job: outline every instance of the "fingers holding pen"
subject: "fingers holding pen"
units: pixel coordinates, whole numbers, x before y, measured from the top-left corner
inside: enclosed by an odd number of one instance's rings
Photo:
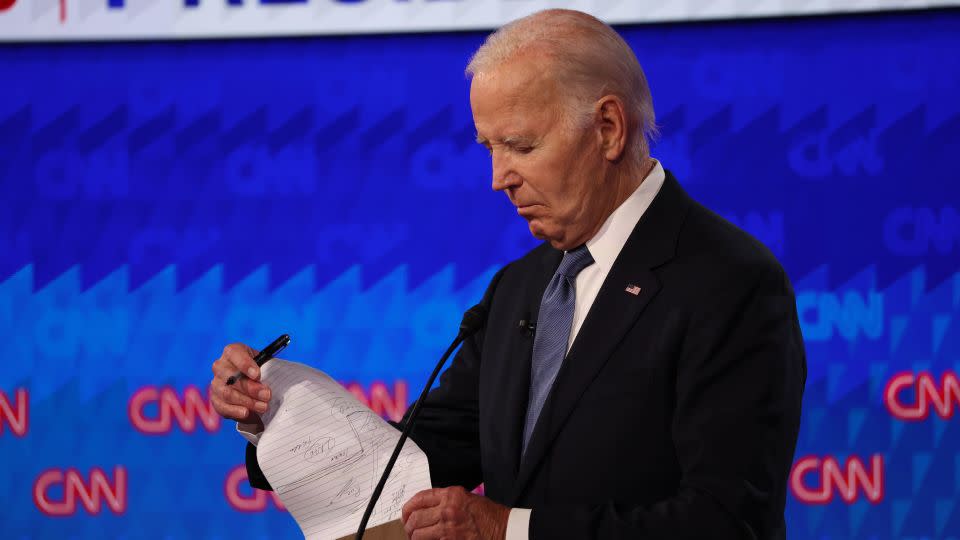
[[[228,385],[227,381],[239,372],[252,373],[257,379],[261,374],[253,358],[257,352],[245,345],[237,343],[226,346],[222,355],[213,363],[212,368],[214,376],[211,382],[211,399],[215,408],[222,416],[241,421],[246,421],[266,411],[271,393],[267,386],[257,380],[241,377],[234,385]]]
[[[253,381],[258,381],[260,376],[260,370],[254,359],[255,351],[242,344],[232,344],[225,347],[223,354],[213,363],[212,368],[214,375],[228,384],[232,380],[237,382],[245,379],[242,377],[236,378],[240,374],[245,374],[247,379]],[[254,398],[261,388],[255,387],[248,387],[255,391],[250,394]]]
[[[290,343],[289,334],[282,334],[259,353],[247,345],[240,343],[234,343],[226,346],[221,355],[212,365],[214,376],[211,382],[211,397],[215,408],[222,416],[238,419],[259,419],[258,415],[266,411],[272,393],[269,387],[260,381],[261,371],[259,365],[273,357]]]
[[[243,343],[234,343],[226,346],[221,357],[225,365],[232,368],[230,373],[227,378],[241,372],[250,379],[255,380],[259,380],[260,374],[260,369],[257,365],[254,358],[258,352]]]

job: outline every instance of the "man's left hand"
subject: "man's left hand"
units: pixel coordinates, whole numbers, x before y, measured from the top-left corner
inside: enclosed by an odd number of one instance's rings
[[[415,495],[403,506],[401,518],[407,535],[410,540],[504,540],[510,509],[482,496],[469,493],[461,487],[438,488],[421,491]]]

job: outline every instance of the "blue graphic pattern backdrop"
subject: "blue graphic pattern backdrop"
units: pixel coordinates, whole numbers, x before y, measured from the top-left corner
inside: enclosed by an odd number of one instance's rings
[[[130,426],[130,398],[143,387],[206,388],[211,361],[233,340],[259,346],[284,331],[295,338],[285,357],[309,362],[346,382],[408,381],[411,399],[452,335],[461,311],[476,301],[496,268],[536,245],[504,196],[490,192],[488,156],[475,142],[463,65],[484,36],[465,34],[348,37],[284,40],[2,46],[0,52],[0,341],[5,347],[0,389],[13,406],[16,388],[29,389],[29,428],[19,437],[4,423],[0,443],[3,470],[0,527],[6,538],[293,538],[299,533],[289,516],[268,504],[263,512],[239,513],[228,504],[223,480],[243,459],[243,441],[226,421],[218,429],[145,434]],[[762,239],[784,263],[797,291],[809,357],[809,376],[797,456],[884,457],[883,499],[806,504],[791,489],[787,513],[791,538],[959,538],[960,529],[960,425],[953,413],[910,422],[890,416],[883,389],[896,373],[929,371],[936,378],[960,370],[960,12],[933,12],[841,18],[709,23],[623,28],[649,76],[663,136],[652,151],[695,197]],[[118,464],[126,468],[125,512],[78,510],[65,517],[46,516],[36,504],[36,481],[43,471],[102,468],[112,481]],[[58,483],[43,496],[61,502],[69,490]],[[819,486],[815,473],[804,484]]]

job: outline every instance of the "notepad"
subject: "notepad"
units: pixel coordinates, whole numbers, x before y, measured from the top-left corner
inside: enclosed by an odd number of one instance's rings
[[[272,395],[267,412],[262,415],[264,429],[257,447],[257,457],[261,470],[308,540],[327,540],[355,533],[370,497],[400,436],[400,432],[374,413],[341,385],[324,373],[303,364],[273,358],[262,367],[261,380],[271,388]],[[369,528],[399,518],[403,504],[417,492],[431,487],[427,458],[412,440],[408,438],[369,521]]]

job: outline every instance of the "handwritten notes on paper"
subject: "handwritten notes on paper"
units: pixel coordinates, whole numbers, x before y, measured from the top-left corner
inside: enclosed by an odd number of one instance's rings
[[[369,499],[401,434],[359,401],[348,391],[324,373],[303,364],[274,359],[262,366],[262,380],[272,389],[272,398],[267,412],[262,415],[264,429],[257,447],[257,459],[265,476],[308,540],[327,540],[355,533]],[[399,518],[402,505],[417,492],[431,487],[427,458],[412,440],[407,440],[369,522],[369,528]]]

